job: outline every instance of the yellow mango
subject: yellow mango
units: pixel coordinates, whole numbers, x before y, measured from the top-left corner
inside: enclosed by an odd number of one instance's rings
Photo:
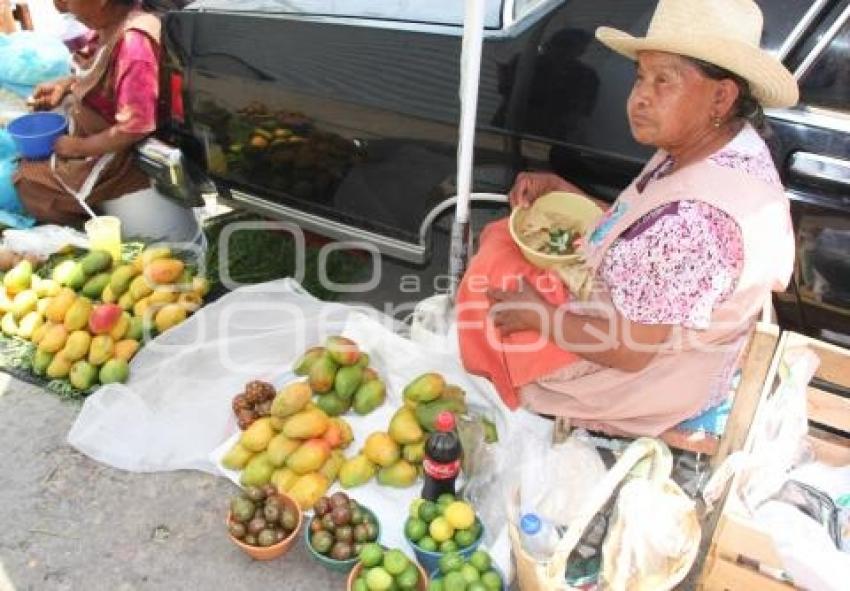
[[[306,441],[302,444],[292,453],[286,459],[286,466],[299,474],[305,474],[319,470],[330,456],[331,450],[327,442],[322,439],[317,438]]]
[[[43,325],[44,321],[41,315],[36,311],[32,311],[24,316],[20,321],[18,328],[18,336],[25,339],[31,339],[35,331]]]
[[[136,302],[133,307],[133,315],[140,318],[144,318],[146,315],[149,307],[152,305],[149,298],[145,297]]]
[[[276,434],[270,423],[269,417],[262,417],[253,422],[242,434],[240,440],[240,444],[247,449],[254,452],[260,452],[265,450],[272,439]]]
[[[142,275],[137,275],[131,282],[129,288],[129,292],[136,301],[148,296],[153,293],[153,287],[148,282],[146,278]]]
[[[5,288],[0,288],[0,314],[4,314],[8,312],[11,312],[12,308],[13,301],[6,292]]]
[[[104,289],[101,295],[101,299],[103,303],[117,303],[119,296],[114,293],[110,285],[107,285]]]
[[[38,300],[38,296],[34,290],[29,289],[20,292],[14,297],[11,310],[16,319],[20,319],[29,313],[36,310]]]
[[[56,354],[53,358],[47,368],[46,373],[47,376],[54,379],[59,379],[67,377],[71,370],[72,362],[60,354]]]
[[[175,303],[178,298],[178,293],[168,288],[157,288],[148,298],[152,304],[166,304]]]
[[[63,322],[67,312],[77,298],[76,294],[71,288],[63,287],[50,303],[45,311],[45,317],[55,324],[59,324]]]
[[[135,273],[134,269],[132,265],[120,265],[111,275],[109,286],[113,294],[119,298],[128,290],[131,279],[134,277]]]
[[[187,312],[191,313],[197,311],[202,305],[202,300],[200,296],[192,292],[187,293],[181,293],[178,297],[177,304],[184,308]]]
[[[54,299],[51,295],[40,299],[37,304],[36,310],[42,317],[46,317],[46,313],[47,309],[53,300]]]
[[[164,285],[174,283],[181,275],[185,267],[184,263],[180,260],[168,258],[153,260],[145,266],[143,273],[144,275],[152,285]]]
[[[51,323],[46,322],[40,326],[33,331],[31,338],[31,342],[37,345],[39,344],[43,337],[52,325]]]
[[[99,335],[92,339],[87,360],[93,365],[100,366],[110,359],[113,355],[115,346],[114,341],[110,335]]]
[[[172,253],[170,247],[149,247],[142,252],[133,262],[134,270],[139,274],[141,274],[146,266],[155,260],[167,258],[171,257]]]
[[[271,477],[270,481],[277,489],[281,493],[286,493],[296,483],[300,476],[288,468],[281,468],[274,471]]]
[[[17,336],[19,328],[17,322],[16,318],[12,312],[8,312],[2,316],[2,320],[0,320],[0,329],[5,335],[10,337]]]
[[[253,456],[254,453],[246,449],[238,443],[222,457],[222,464],[226,467],[232,470],[240,470],[244,468]]]
[[[324,475],[319,473],[312,473],[301,476],[288,491],[288,493],[299,505],[303,511],[311,509],[315,504],[328,490],[330,483]]]
[[[48,353],[56,353],[63,348],[68,337],[68,332],[63,324],[55,324],[49,328],[40,340],[38,349]]]
[[[64,355],[67,360],[76,361],[84,358],[88,354],[92,339],[90,334],[86,331],[82,330],[78,330],[70,333],[60,354]]]
[[[78,297],[70,307],[65,315],[64,322],[65,327],[69,332],[82,329],[88,325],[88,321],[93,307],[91,300],[85,297]]]
[[[313,408],[300,412],[289,417],[283,427],[282,433],[292,439],[309,439],[321,436],[327,429],[329,422],[328,416],[324,412],[317,408]]]
[[[129,362],[139,349],[140,345],[138,341],[131,339],[125,339],[117,342],[116,341],[114,354],[115,358],[122,359],[125,361]]]
[[[399,460],[401,454],[401,450],[398,444],[387,433],[381,432],[376,432],[369,435],[364,446],[363,451],[364,455],[373,463],[383,467],[387,467]]]
[[[129,291],[120,296],[117,303],[123,310],[127,311],[132,310],[135,303],[135,300]]]
[[[201,297],[205,296],[209,293],[210,287],[210,283],[206,278],[202,277],[193,277],[192,282],[192,291]]]
[[[282,467],[289,456],[301,446],[301,441],[287,438],[285,435],[279,433],[272,438],[268,444],[267,449],[270,460],[275,467]]]
[[[109,334],[116,342],[124,338],[129,329],[131,318],[127,312],[124,312],[119,318],[115,325],[109,333]]]
[[[41,298],[54,296],[58,294],[61,288],[58,282],[57,282],[52,279],[40,279],[34,287],[38,296]]]
[[[186,310],[178,304],[167,304],[155,314],[155,326],[159,332],[164,332],[170,328],[179,324],[185,320],[187,316]]]

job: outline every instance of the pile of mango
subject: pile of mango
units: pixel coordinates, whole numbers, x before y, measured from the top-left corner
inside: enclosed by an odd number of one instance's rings
[[[93,385],[126,381],[129,374],[128,363],[146,339],[156,332],[162,332],[178,324],[200,307],[209,288],[206,280],[192,275],[181,261],[173,257],[169,248],[148,248],[130,263],[114,265],[110,253],[94,249],[78,259],[70,258],[59,263],[48,278],[36,274],[29,260],[21,261],[3,276],[3,287],[0,291],[0,328],[5,335],[29,340],[38,347],[32,359],[32,372],[53,379],[68,379],[78,390],[89,390]]]
[[[296,375],[307,377],[309,386],[317,396],[315,404],[330,416],[340,416],[352,408],[358,415],[366,415],[382,405],[386,398],[386,386],[373,368],[368,367],[370,360],[368,353],[362,352],[356,342],[343,336],[331,336],[326,339],[324,347],[320,346],[310,348],[294,363],[293,370]]]
[[[425,442],[428,432],[433,431],[437,415],[441,412],[466,413],[465,392],[457,386],[447,384],[442,375],[431,371],[414,379],[404,390],[405,405],[393,415],[387,432],[376,432],[369,435],[363,448],[357,456],[348,460],[342,465],[339,475],[340,484],[348,489],[363,485],[375,477],[380,485],[401,488],[412,486],[418,479],[425,453]]]
[[[261,486],[271,483],[281,492],[286,492],[296,500],[304,511],[309,509],[323,496],[336,479],[345,460],[342,450],[352,442],[353,435],[350,425],[342,418],[329,416],[312,401],[313,391],[308,383],[301,381],[291,383],[278,392],[272,403],[270,416],[257,419],[243,432],[239,440],[222,458],[222,465],[233,470],[241,470],[240,481],[244,486]]]

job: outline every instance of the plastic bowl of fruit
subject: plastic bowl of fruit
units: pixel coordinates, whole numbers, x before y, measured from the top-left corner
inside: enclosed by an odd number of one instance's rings
[[[376,516],[373,512],[342,492],[338,492],[328,497],[323,497],[315,504],[313,516],[309,518],[304,535],[306,547],[314,559],[334,572],[347,573],[357,564],[360,551],[365,544],[377,542],[380,536],[380,526]]]
[[[248,555],[257,560],[269,560],[279,557],[289,550],[297,538],[297,534],[302,524],[302,516],[300,508],[294,499],[287,495],[279,493],[273,486],[261,487],[248,487],[239,495],[232,498],[227,519],[228,530],[231,541]]]
[[[457,552],[466,560],[475,552],[483,539],[484,527],[471,506],[466,502],[457,500],[453,495],[446,494],[440,496],[436,502],[417,499],[410,505],[410,514],[405,524],[404,533],[419,563],[425,568],[426,572],[431,572],[437,569],[442,556],[448,553]]]
[[[376,589],[401,589],[413,591],[426,591],[428,587],[428,578],[426,572],[422,567],[411,560],[399,549],[385,549],[376,543],[365,544],[360,553],[358,562],[349,574],[347,586],[348,591],[368,591]]]
[[[489,554],[482,550],[477,550],[465,559],[458,553],[447,553],[441,558],[438,568],[431,572],[430,579],[432,588],[445,589],[464,589],[468,591],[507,591],[506,579],[501,571],[495,564]]]

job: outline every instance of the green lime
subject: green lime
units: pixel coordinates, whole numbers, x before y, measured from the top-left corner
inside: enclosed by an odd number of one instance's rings
[[[444,591],[444,587],[442,579],[436,579],[430,581],[426,591]]]
[[[361,576],[356,579],[352,588],[352,591],[368,591],[368,587],[365,578]]]
[[[451,572],[458,571],[464,566],[464,560],[462,556],[455,552],[450,552],[440,557],[438,564],[440,572],[445,575]]]
[[[487,587],[480,581],[473,581],[466,587],[466,591],[489,591]]]
[[[427,524],[430,524],[434,519],[440,515],[439,507],[434,503],[430,501],[424,501],[419,507],[419,518]]]
[[[480,572],[478,573],[485,573],[490,570],[492,563],[491,557],[484,551],[478,550],[469,557],[468,562]]]
[[[437,504],[445,507],[449,505],[457,500],[455,496],[449,493],[442,493],[437,499]]]
[[[405,570],[410,564],[409,560],[403,552],[397,549],[388,550],[384,555],[383,564],[384,569],[393,576],[397,576],[404,572]]]
[[[482,526],[480,521],[476,520],[470,528],[468,528],[470,532],[472,532],[474,536],[474,539],[478,539],[482,532]]]
[[[439,551],[442,553],[450,553],[455,552],[459,549],[457,544],[454,540],[450,539],[443,542],[439,545]]]
[[[409,513],[411,517],[418,517],[419,513],[419,509],[421,505],[425,500],[421,498],[417,498],[412,501],[409,508]]]
[[[460,571],[467,583],[467,584],[471,583],[480,579],[480,575],[478,570],[473,566],[469,564],[464,564]]]
[[[414,591],[417,587],[419,579],[419,572],[415,565],[409,563],[408,565],[402,573],[396,577],[396,582],[399,588],[404,591]]]
[[[405,528],[405,536],[414,543],[422,539],[428,532],[428,524],[424,521],[418,518],[411,517],[406,521]]]
[[[488,591],[501,591],[503,583],[502,582],[501,577],[495,570],[489,570],[481,575],[481,581]]]
[[[369,570],[366,576],[366,583],[369,591],[388,591],[393,586],[394,582],[392,576],[384,569],[380,567],[376,567]]]
[[[376,567],[382,563],[384,559],[384,552],[380,545],[376,543],[369,543],[364,545],[359,555],[360,560],[366,568]]]
[[[476,537],[473,531],[469,529],[464,530],[457,530],[454,537],[454,540],[460,548],[465,548],[470,546],[475,543]]]
[[[446,575],[444,579],[444,587],[445,591],[466,591],[467,583],[463,576],[460,572],[451,572]]]
[[[438,550],[438,546],[434,539],[429,536],[425,536],[417,542],[417,546],[421,549],[430,552],[435,552]]]

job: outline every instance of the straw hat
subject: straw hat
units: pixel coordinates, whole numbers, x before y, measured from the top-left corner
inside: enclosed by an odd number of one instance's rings
[[[702,60],[724,68],[748,81],[754,96],[763,107],[789,107],[797,104],[799,93],[796,81],[790,72],[775,58],[759,47],[764,20],[761,11],[753,0],[659,0],[645,37],[639,38],[611,27],[598,27],[595,35],[603,44],[634,61],[639,51],[657,51],[673,53]]]

